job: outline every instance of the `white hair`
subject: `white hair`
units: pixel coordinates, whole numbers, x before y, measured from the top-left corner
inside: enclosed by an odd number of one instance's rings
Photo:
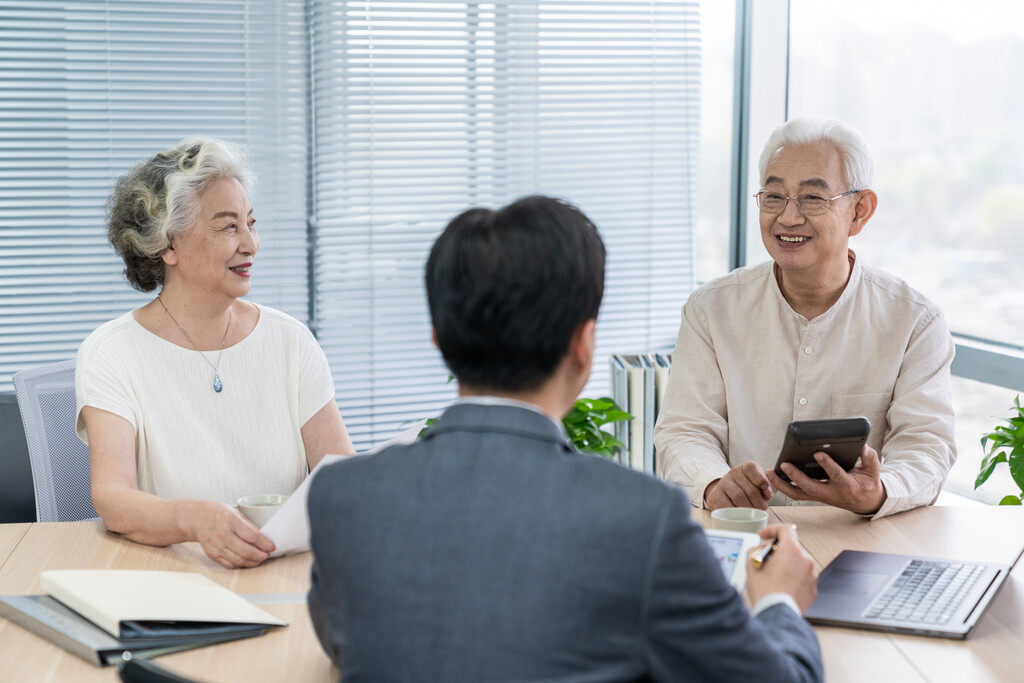
[[[777,156],[784,147],[827,143],[833,145],[839,153],[844,179],[848,186],[845,190],[861,190],[870,188],[873,177],[873,162],[865,140],[859,131],[849,124],[837,118],[815,118],[805,117],[791,119],[775,129],[766,142],[759,161],[760,181],[763,187],[767,174],[767,167]]]

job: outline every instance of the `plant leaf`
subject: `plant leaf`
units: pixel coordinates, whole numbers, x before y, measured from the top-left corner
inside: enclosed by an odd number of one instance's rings
[[[624,448],[618,440],[608,434],[607,437],[603,440],[604,446],[608,451],[610,455],[614,457],[616,455]]]
[[[616,439],[612,434],[601,429],[604,424],[631,419],[631,415],[620,409],[611,398],[602,397],[597,399],[579,398],[575,401],[573,407],[562,421],[570,441],[578,451],[595,454],[607,458],[612,458],[620,450],[624,450],[624,445]]]
[[[568,428],[577,426],[586,422],[587,418],[583,413],[574,409],[563,418],[563,424]]]
[[[979,473],[976,478],[975,483],[975,490],[987,481],[993,472],[997,464],[1001,462],[1006,462],[1007,459],[1006,454],[1001,452],[997,453],[993,452],[985,457],[981,464]]]
[[[423,427],[417,435],[417,439],[421,439],[430,429],[435,422],[437,421],[438,417],[432,417],[426,419]]]
[[[1020,490],[1024,493],[1024,442],[1015,446],[1009,455],[1007,459],[1011,475]]]
[[[986,454],[981,463],[975,481],[975,490],[984,484],[990,477],[1000,462],[1007,462],[1012,477],[1022,495],[1007,495],[1000,504],[1019,504],[1024,493],[1024,414],[1018,393],[1014,398],[1011,410],[1014,414],[1009,418],[999,418],[1000,422],[1007,423],[995,426],[992,431],[981,436],[981,445]]]
[[[624,421],[634,419],[631,414],[616,408],[613,408],[608,411],[605,416],[606,422],[611,423]]]

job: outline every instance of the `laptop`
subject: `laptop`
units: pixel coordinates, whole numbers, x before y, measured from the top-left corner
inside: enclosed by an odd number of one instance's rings
[[[812,623],[817,624],[959,639],[966,638],[1009,575],[1013,565],[845,550],[828,565],[818,578],[818,597],[804,615]]]

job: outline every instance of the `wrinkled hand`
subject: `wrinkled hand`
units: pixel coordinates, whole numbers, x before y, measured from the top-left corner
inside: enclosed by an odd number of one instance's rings
[[[711,510],[727,507],[747,507],[767,509],[768,503],[775,491],[762,468],[756,462],[750,461],[733,468],[720,479],[710,484],[704,494],[705,505]]]
[[[276,547],[271,541],[260,533],[259,529],[234,508],[220,503],[204,501],[196,511],[195,519],[192,523],[193,536],[201,545],[206,555],[226,568],[253,567],[263,562]]]
[[[814,572],[814,561],[800,544],[794,526],[772,526],[759,531],[759,536],[767,542],[778,541],[778,547],[760,568],[754,568],[749,556],[755,551],[750,551],[747,560],[747,581],[746,590],[753,606],[764,596],[771,593],[783,592],[792,595],[802,615],[815,599],[817,594],[817,578]]]
[[[805,500],[821,502],[862,514],[872,514],[878,511],[886,499],[886,492],[880,478],[880,460],[876,451],[869,446],[865,446],[859,463],[847,473],[827,453],[815,452],[814,457],[830,478],[826,481],[819,481],[811,478],[790,463],[782,463],[781,468],[792,479],[792,484],[785,482],[771,470],[767,475],[773,486],[782,493],[796,500]]]

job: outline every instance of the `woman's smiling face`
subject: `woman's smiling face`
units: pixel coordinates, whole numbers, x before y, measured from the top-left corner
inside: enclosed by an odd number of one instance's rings
[[[162,254],[169,273],[195,295],[213,296],[220,295],[233,299],[248,295],[250,287],[251,268],[259,246],[259,238],[255,229],[255,221],[248,197],[241,184],[234,178],[220,178],[200,195],[201,208],[196,223],[184,234],[173,239],[170,247]]]

